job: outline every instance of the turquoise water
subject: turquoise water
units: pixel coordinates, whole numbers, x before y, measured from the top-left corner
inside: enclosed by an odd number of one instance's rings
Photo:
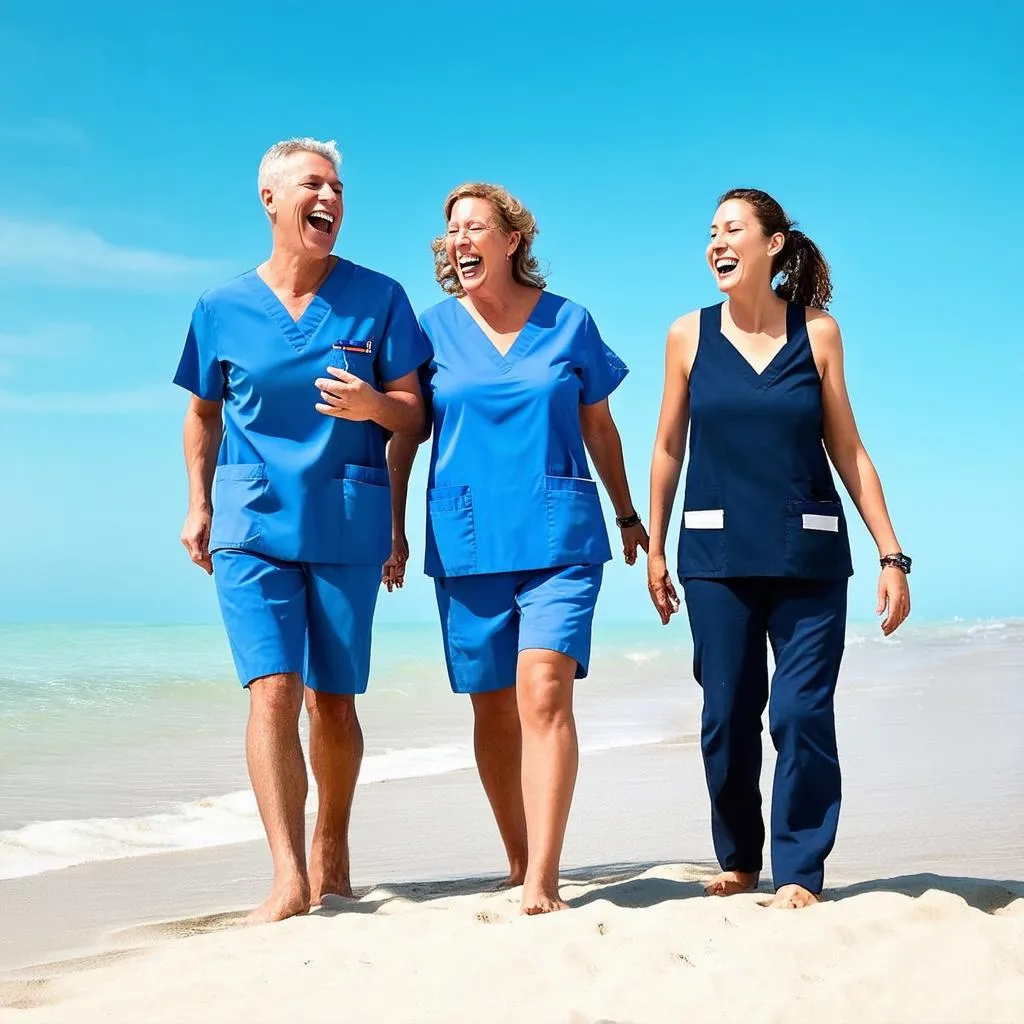
[[[0,625],[0,879],[89,861],[242,841],[262,834],[245,772],[243,740],[248,701],[236,678],[220,627]],[[377,628],[369,693],[358,701],[367,744],[361,784],[436,774],[473,766],[469,701],[450,694],[435,625],[384,626]],[[699,693],[692,679],[689,637],[680,623],[666,630],[655,624],[599,627],[590,677],[577,688],[576,708],[583,751],[696,736],[699,720]],[[866,693],[919,686],[966,654],[982,654],[1024,679],[1024,622],[954,623],[908,627],[891,641],[882,640],[875,625],[851,628],[841,691]]]

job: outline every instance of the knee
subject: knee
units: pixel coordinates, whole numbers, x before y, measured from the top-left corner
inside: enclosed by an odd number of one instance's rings
[[[521,678],[518,685],[519,714],[524,728],[541,731],[573,725],[572,699],[572,684],[561,679],[553,672],[539,670]]]
[[[330,694],[307,689],[305,701],[308,715],[319,726],[327,730],[342,732],[351,731],[358,727],[354,696],[346,694]]]
[[[302,681],[297,675],[289,673],[262,677],[251,681],[248,687],[250,693],[252,714],[277,720],[288,719],[297,719],[302,705]]]
[[[830,735],[834,735],[834,715],[831,701],[823,703],[814,703],[798,700],[787,700],[773,703],[769,712],[769,731],[776,747],[787,742],[796,742],[807,738],[826,739]]]
[[[513,686],[494,691],[472,694],[472,702],[475,724],[480,729],[490,730],[519,729],[519,710],[517,701],[516,688]]]

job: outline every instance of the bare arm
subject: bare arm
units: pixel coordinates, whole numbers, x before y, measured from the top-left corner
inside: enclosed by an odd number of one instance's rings
[[[413,371],[395,380],[383,384],[383,391],[377,391],[373,386],[347,371],[334,367],[328,367],[331,378],[319,378],[314,382],[323,399],[315,408],[323,414],[354,421],[372,420],[388,431],[398,434],[419,435],[424,427],[424,409],[417,371]]]
[[[815,359],[822,377],[823,428],[826,451],[875,543],[880,557],[901,551],[892,525],[877,472],[859,435],[845,383],[842,341],[838,323],[826,313],[808,316],[808,331]],[[888,567],[883,569],[879,585],[879,613],[888,608],[888,614],[883,623],[883,631],[888,635],[900,625],[910,611],[909,589],[905,574],[897,568]]]
[[[665,378],[660,414],[652,456],[650,486],[651,546],[648,561],[648,584],[651,597],[664,625],[678,609],[679,601],[667,567],[665,552],[668,526],[685,456],[689,419],[689,373],[695,356],[699,332],[699,313],[690,313],[674,322],[669,331],[666,343]]]
[[[420,442],[419,438],[396,433],[389,441],[387,449],[387,464],[391,489],[392,527],[392,553],[384,564],[382,580],[390,593],[394,587],[402,588],[405,570],[409,555],[406,527],[408,488],[412,468]]]
[[[193,562],[201,567],[208,573],[212,573],[212,561],[209,550],[210,528],[212,520],[212,485],[222,433],[222,402],[206,400],[193,396],[187,409],[184,424],[184,452],[188,482],[188,512],[181,536],[181,540]]]
[[[580,406],[580,422],[583,439],[599,476],[611,500],[617,517],[625,517],[634,514],[635,510],[630,494],[620,436],[611,414],[608,400],[604,399],[593,404]],[[640,522],[633,526],[621,528],[625,561],[631,565],[635,563],[637,547],[647,552],[648,540],[646,531]]]

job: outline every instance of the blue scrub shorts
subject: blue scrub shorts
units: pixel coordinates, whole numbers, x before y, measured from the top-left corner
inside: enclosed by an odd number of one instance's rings
[[[574,565],[543,570],[435,578],[435,585],[449,678],[454,693],[478,693],[494,691],[515,685],[518,654],[525,649],[545,649],[565,654],[577,660],[576,678],[585,678],[588,670],[594,611],[603,573],[602,564]]]
[[[300,673],[309,688],[323,693],[356,694],[366,691],[369,672],[372,622],[382,573],[379,566],[291,562],[245,551],[230,549],[213,553],[214,576],[221,611],[237,671],[243,687],[258,678],[273,674]]]

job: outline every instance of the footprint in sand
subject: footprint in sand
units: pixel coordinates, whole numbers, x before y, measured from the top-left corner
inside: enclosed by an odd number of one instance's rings
[[[15,1010],[25,1010],[34,1009],[51,1004],[57,1000],[49,993],[53,983],[51,978],[39,978],[5,982],[0,982],[0,1008]]]
[[[119,944],[123,942],[149,942],[184,938],[243,927],[246,921],[247,911],[240,910],[190,918],[159,922],[135,926],[117,931],[112,936]]]

